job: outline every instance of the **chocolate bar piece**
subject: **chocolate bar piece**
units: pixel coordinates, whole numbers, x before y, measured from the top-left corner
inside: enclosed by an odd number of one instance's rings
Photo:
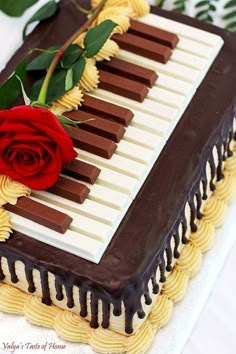
[[[117,75],[101,70],[99,70],[100,78],[100,88],[104,89],[117,94],[121,96],[129,98],[139,102],[143,102],[148,93],[148,89],[146,85],[137,82]]]
[[[101,116],[97,115],[87,112],[80,110],[76,110],[78,111],[74,111],[66,112],[63,114],[73,120],[82,122],[83,123],[79,125],[79,129],[85,130],[90,132],[101,136],[114,141],[115,142],[119,142],[123,136],[125,132],[125,128],[122,125],[112,121],[110,121],[101,117],[102,113]]]
[[[167,46],[173,49],[175,48],[179,41],[178,36],[175,34],[155,27],[142,23],[142,22],[131,19],[130,22],[131,25],[129,31],[131,33],[139,36],[159,43]]]
[[[82,110],[100,115],[105,118],[110,119],[117,122],[127,126],[129,125],[133,117],[133,115],[132,111],[123,107],[107,102],[97,98],[86,95],[84,97],[83,107],[82,105]]]
[[[16,205],[7,204],[3,207],[7,209],[7,210],[19,215],[27,219],[29,219],[39,224],[56,231],[60,233],[64,234],[67,230],[72,221],[71,217],[65,214],[43,204],[37,201],[31,199],[27,197],[22,197],[18,199],[18,200]]]
[[[92,165],[82,161],[75,159],[63,165],[63,169],[62,172],[67,175],[86,182],[92,184],[94,184],[100,173],[100,169],[95,166]]]
[[[112,36],[112,39],[116,41],[121,48],[148,58],[162,63],[166,63],[169,59],[171,55],[171,49],[168,47],[150,40],[134,35],[130,33],[126,33],[121,35],[120,34],[116,34]]]
[[[129,79],[137,81],[146,85],[149,87],[153,86],[157,80],[157,75],[155,71],[148,69],[145,68],[141,66],[122,60],[118,58],[112,58],[112,60],[110,61],[102,61],[97,63],[98,68],[102,69],[109,72],[125,77]]]

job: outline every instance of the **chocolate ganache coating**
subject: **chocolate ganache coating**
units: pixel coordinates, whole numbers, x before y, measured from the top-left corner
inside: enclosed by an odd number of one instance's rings
[[[108,315],[110,301],[114,306],[114,313],[119,316],[122,299],[126,308],[126,333],[132,333],[132,316],[136,311],[141,319],[143,315],[140,302],[141,294],[145,295],[146,303],[150,303],[147,288],[148,280],[153,279],[153,293],[158,292],[158,287],[155,281],[154,273],[158,264],[160,264],[162,281],[164,280],[163,259],[163,251],[171,234],[175,234],[176,243],[179,243],[179,235],[174,230],[178,218],[190,196],[195,186],[204,176],[205,166],[213,147],[217,142],[221,143],[232,127],[232,121],[236,111],[236,35],[229,32],[176,13],[170,13],[157,8],[152,8],[152,12],[157,14],[222,36],[225,42],[223,47],[176,128],[167,143],[148,177],[119,227],[98,265],[80,258],[16,232],[4,244],[0,243],[0,255],[16,260],[22,260],[26,265],[29,282],[29,289],[33,289],[31,272],[33,268],[39,269],[43,280],[43,302],[50,304],[45,271],[49,271],[56,274],[56,284],[59,299],[63,296],[61,292],[61,282],[65,285],[70,299],[68,306],[73,307],[70,294],[72,285],[80,285],[81,316],[86,316],[86,291],[91,290],[92,317],[91,324],[93,328],[97,326],[97,299],[102,298],[105,315],[103,326],[108,328],[109,322]],[[0,77],[1,81],[8,76],[16,65],[24,56],[28,48],[39,47],[47,47],[64,41],[78,26],[84,22],[85,17],[75,11],[73,5],[67,1],[63,1],[60,5],[61,9],[53,20],[47,21],[38,26],[34,32],[27,38],[23,46],[16,54]],[[217,179],[223,178],[221,169],[218,165]],[[191,221],[192,230],[194,230],[194,217]],[[186,220],[182,219],[182,224],[186,229]],[[86,6],[87,1],[83,0],[80,5]],[[177,247],[174,254],[178,256]],[[170,253],[167,249],[170,258]]]

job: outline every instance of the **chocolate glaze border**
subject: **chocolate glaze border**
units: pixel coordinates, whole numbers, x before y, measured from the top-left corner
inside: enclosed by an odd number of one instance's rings
[[[161,15],[220,35],[224,38],[225,44],[182,118],[154,166],[150,174],[114,236],[101,261],[98,265],[92,263],[15,232],[7,242],[0,245],[0,254],[19,259],[40,270],[47,270],[59,276],[63,283],[79,285],[83,283],[84,289],[96,291],[96,297],[101,297],[115,303],[121,296],[126,304],[136,285],[142,288],[147,279],[143,282],[145,278],[150,277],[150,269],[153,263],[160,257],[179,214],[176,210],[181,210],[188,198],[195,181],[199,179],[199,174],[207,160],[211,149],[213,145],[223,133],[224,121],[228,125],[236,111],[236,35],[220,29],[181,15],[154,8],[153,12]],[[26,48],[37,46],[42,42],[47,42],[46,46],[54,44],[59,35],[66,37],[75,23],[79,23],[71,7],[68,3],[69,12],[72,17],[68,23],[65,18],[67,11],[60,11],[55,20],[46,22],[34,31],[3,73],[2,78],[8,76],[19,60],[24,56]],[[68,24],[68,33],[63,33],[64,27],[59,24],[64,22]],[[57,36],[49,34],[58,28]],[[65,0],[61,6],[68,8]],[[96,308],[96,298],[93,302]],[[81,4],[87,5],[85,0]]]

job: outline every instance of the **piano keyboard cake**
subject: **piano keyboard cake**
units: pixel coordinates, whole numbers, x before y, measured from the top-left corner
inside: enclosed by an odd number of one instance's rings
[[[15,205],[9,203],[3,206],[8,211],[14,231],[6,242],[0,242],[0,308],[6,311],[25,314],[32,323],[55,328],[59,335],[66,340],[90,343],[96,351],[106,353],[144,353],[148,348],[156,331],[170,319],[173,303],[183,298],[189,278],[199,269],[202,255],[213,243],[214,228],[222,224],[228,201],[235,187],[236,177],[236,35],[190,18],[153,7],[149,13],[137,18],[132,16],[127,34],[114,33],[112,38],[121,48],[111,60],[98,61],[99,87],[91,92],[86,92],[79,110],[67,110],[62,100],[54,106],[72,119],[86,121],[77,128],[66,128],[79,155],[76,159],[64,165],[61,176],[55,185],[46,191],[32,191],[31,195],[19,198]],[[56,17],[39,25],[28,37],[2,73],[0,79],[4,81],[27,52],[28,48],[46,48],[55,44],[55,35],[62,44],[85,20],[84,15],[76,13],[71,2],[61,1],[60,10]],[[144,1],[108,0],[108,9],[121,4],[124,13],[125,5],[132,4],[137,16],[140,6],[147,10],[148,6]],[[90,80],[83,83],[85,92]],[[92,66],[88,71],[92,77],[94,70]],[[8,186],[5,192],[15,194]],[[5,190],[0,191],[0,201]],[[86,6],[86,0],[80,2]]]

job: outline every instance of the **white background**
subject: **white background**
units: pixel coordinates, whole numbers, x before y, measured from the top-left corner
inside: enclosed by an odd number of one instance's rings
[[[236,334],[236,303],[235,299],[236,287],[235,271],[236,267],[236,246],[234,246],[236,239],[236,199],[229,209],[227,222],[223,229],[218,231],[214,248],[205,257],[201,271],[190,284],[189,290],[185,299],[175,307],[172,320],[167,327],[160,331],[151,349],[150,354],[199,354],[236,354],[235,338]],[[29,342],[43,344],[47,342],[54,342],[58,345],[63,342],[55,335],[54,331],[31,326],[24,318],[0,313],[0,353],[7,353],[1,349],[5,343],[13,341],[17,344]],[[21,29],[27,18],[34,12],[36,7],[47,1],[41,0],[38,4],[28,11],[22,19],[13,19],[0,14],[0,71],[21,42]],[[88,346],[82,346],[66,343],[66,350],[47,350],[48,353],[88,354],[93,353]],[[16,353],[44,353],[40,350],[16,350]]]

